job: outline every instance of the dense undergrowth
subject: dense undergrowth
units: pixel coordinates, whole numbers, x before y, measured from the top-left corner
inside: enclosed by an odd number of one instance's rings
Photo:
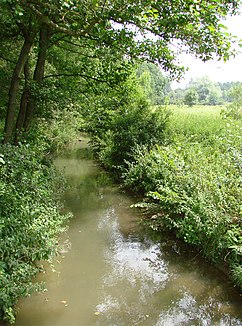
[[[58,252],[60,233],[65,230],[65,223],[71,215],[64,213],[60,198],[65,186],[64,178],[56,170],[53,165],[52,158],[54,153],[70,140],[76,138],[76,127],[79,121],[62,111],[59,115],[59,120],[47,121],[43,119],[38,122],[38,128],[33,129],[28,140],[18,146],[6,145],[0,145],[0,255],[1,259],[0,266],[0,319],[14,324],[15,318],[15,308],[19,298],[30,294],[43,288],[43,285],[33,281],[35,276],[44,270],[40,262],[52,259]]]
[[[123,125],[124,117],[121,113],[115,121],[115,128],[107,131],[108,137],[103,137],[99,144],[99,158],[104,166],[117,174],[125,187],[144,196],[144,200],[136,205],[145,210],[147,216],[146,223],[155,230],[169,229],[173,231],[177,236],[186,242],[197,247],[207,259],[217,264],[222,264],[228,267],[231,278],[237,286],[242,287],[242,209],[241,205],[242,197],[241,179],[242,171],[242,121],[229,118],[224,119],[220,113],[221,109],[217,107],[172,108],[173,113],[168,120],[169,114],[164,114],[164,108],[151,109],[160,117],[149,121],[150,109],[145,107],[141,116],[137,110],[135,114],[130,114],[131,118],[125,128],[120,128],[119,123]],[[147,128],[142,120],[144,116],[148,117],[148,124],[152,128]],[[148,139],[148,142],[140,142],[135,139]],[[157,132],[157,124],[161,126],[159,136]],[[129,155],[127,160],[126,147]],[[121,150],[116,152],[117,147]]]

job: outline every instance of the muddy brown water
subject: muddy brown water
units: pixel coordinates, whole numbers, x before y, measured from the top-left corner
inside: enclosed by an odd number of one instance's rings
[[[73,149],[56,160],[57,167],[63,169],[69,183],[64,199],[66,208],[72,211],[74,215],[69,224],[69,229],[63,240],[64,247],[61,256],[56,259],[52,267],[57,272],[52,272],[49,267],[41,278],[46,282],[47,291],[21,300],[18,306],[16,326],[129,326],[135,325],[152,326],[193,325],[242,325],[242,297],[221,272],[212,267],[188,248],[174,239],[163,235],[147,234],[138,223],[140,219],[139,213],[129,207],[135,201],[115,187],[105,173],[91,160],[83,157],[83,149]]]

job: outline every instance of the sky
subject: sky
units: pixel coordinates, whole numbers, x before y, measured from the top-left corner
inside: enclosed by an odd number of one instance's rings
[[[189,69],[185,74],[183,80],[179,83],[174,82],[173,85],[174,88],[180,87],[184,88],[191,78],[199,78],[203,76],[208,76],[212,80],[216,82],[237,81],[242,81],[242,48],[238,48],[239,54],[235,58],[231,58],[230,60],[225,63],[222,61],[211,61],[204,63],[201,60],[193,58],[191,55],[183,55],[179,58],[185,67],[188,67]],[[242,39],[242,13],[238,16],[229,17],[226,21],[222,22],[224,25],[228,27],[228,31],[235,35],[240,39]]]

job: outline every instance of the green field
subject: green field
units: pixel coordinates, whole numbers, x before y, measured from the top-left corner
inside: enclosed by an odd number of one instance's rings
[[[168,109],[172,113],[171,120],[171,129],[178,134],[183,135],[190,137],[195,135],[199,135],[204,139],[209,136],[218,136],[225,133],[228,129],[228,127],[233,128],[237,126],[242,127],[242,121],[229,121],[223,118],[223,111],[227,108],[222,106],[199,106],[189,107],[185,106],[183,107],[169,106]]]

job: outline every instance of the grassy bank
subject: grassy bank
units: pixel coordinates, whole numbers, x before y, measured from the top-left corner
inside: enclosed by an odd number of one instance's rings
[[[132,158],[118,167],[121,172],[121,179],[126,187],[144,195],[144,201],[136,205],[145,209],[147,216],[152,217],[146,221],[154,230],[167,229],[172,230],[179,238],[192,245],[197,247],[206,258],[216,264],[226,264],[231,278],[236,285],[242,288],[242,191],[241,187],[242,163],[241,137],[242,133],[242,122],[238,120],[223,119],[221,115],[221,107],[201,107],[186,108],[173,107],[167,109],[173,112],[168,122],[164,126],[163,140],[151,146],[134,146],[132,150]],[[100,157],[105,158],[102,153],[113,151],[109,146],[114,141],[115,137],[110,137],[106,147],[101,153]],[[164,117],[164,108],[155,108],[156,113],[160,111]]]

